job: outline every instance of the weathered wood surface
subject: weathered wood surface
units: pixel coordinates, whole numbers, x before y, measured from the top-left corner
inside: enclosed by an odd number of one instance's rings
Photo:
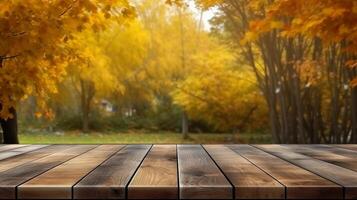
[[[49,199],[47,198],[56,199],[72,199],[72,186],[74,185],[90,172],[122,147],[119,145],[101,145],[89,151],[88,152],[70,160],[42,174],[19,186],[18,187],[18,197],[21,199]]]
[[[0,172],[2,172],[15,167],[38,159],[52,154],[62,150],[64,150],[70,147],[69,145],[53,145],[46,147],[42,148],[16,156],[8,158],[9,159],[0,160]]]
[[[290,163],[275,156],[262,151],[254,147],[247,145],[233,145],[229,146],[232,150],[246,158],[268,174],[273,177],[286,187],[286,197],[289,199],[327,199],[331,198],[334,199],[338,199],[343,197],[343,188],[319,176],[301,168]]]
[[[128,145],[122,149],[116,154],[106,161],[90,174],[87,176],[76,185],[74,187],[74,199],[126,199],[126,187],[130,180],[133,175],[150,148],[151,145]]]
[[[16,195],[17,186],[31,179],[36,177],[41,174],[60,164],[65,162],[95,147],[96,146],[90,145],[84,145],[82,146],[75,146],[63,151],[58,152],[34,161],[16,167],[5,171],[0,173],[0,199],[13,199],[17,198]],[[61,177],[61,174],[57,174],[58,177]]]
[[[15,156],[28,152],[33,151],[37,149],[43,148],[44,147],[48,145],[34,145],[28,146],[26,145],[21,147],[16,148],[12,148],[8,151],[4,151],[0,152],[0,160],[2,160]]]
[[[215,164],[214,162],[200,145],[178,145],[177,149],[178,151],[178,166],[179,180],[180,188],[179,195],[181,199],[232,199],[233,195],[233,189],[231,185],[220,170]]]
[[[0,145],[0,199],[234,199],[357,199],[357,145],[54,145],[53,145]]]
[[[348,169],[326,162],[314,158],[298,153],[294,152],[294,148],[288,146],[274,145],[256,145],[260,148],[279,157],[288,161],[300,167],[310,171],[318,175],[334,182],[344,187],[344,193],[345,191],[344,197],[347,199],[357,199],[357,172]]]
[[[176,145],[154,145],[136,173],[128,187],[128,199],[177,199],[178,195],[177,168],[176,149]]]
[[[352,151],[352,150],[336,148],[325,145],[316,145],[312,146],[308,145],[286,145],[288,146],[282,145],[291,149],[295,152],[298,153],[330,163],[336,165],[355,171],[357,171],[357,156],[356,152]]]
[[[3,151],[5,151],[18,148],[20,147],[27,146],[25,145],[16,144],[14,145],[1,145],[0,148],[0,152]]]
[[[223,145],[204,145],[204,147],[213,159],[222,170],[233,185],[235,189],[235,198],[240,199],[285,199],[285,187],[272,177],[249,161],[233,151],[227,147]]]
[[[347,144],[343,145],[333,145],[333,146],[341,148],[348,149],[352,150],[357,151],[357,144]]]

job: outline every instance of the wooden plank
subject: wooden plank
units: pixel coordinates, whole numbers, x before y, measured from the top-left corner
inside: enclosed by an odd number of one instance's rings
[[[114,154],[124,146],[120,145],[101,145],[96,148],[89,151],[58,166],[42,174],[19,186],[18,187],[18,199],[72,199],[72,187],[86,175],[107,159]]]
[[[13,168],[26,163],[36,160],[54,153],[70,148],[70,145],[52,145],[33,151],[29,152],[16,156],[8,158],[9,159],[0,160],[0,172],[2,172]]]
[[[247,159],[266,172],[277,180],[281,183],[286,186],[286,199],[339,199],[343,198],[343,188],[323,178],[279,158],[275,156],[262,151],[254,147],[247,145],[227,145],[234,151]]]
[[[341,145],[333,145],[333,146],[345,149],[354,150],[352,151],[357,151],[357,144],[345,144]]]
[[[33,178],[42,173],[66,161],[87,151],[95,147],[95,145],[78,145],[80,146],[75,146],[67,150],[62,151],[25,164],[6,171],[0,173],[0,199],[16,199],[16,187],[21,184],[32,178]]]
[[[74,199],[126,199],[126,193],[125,189],[129,182],[132,177],[152,145],[128,145],[102,164],[89,174],[77,184],[73,188],[74,196],[73,194]]]
[[[177,145],[178,161],[179,185],[179,195],[181,199],[233,199],[233,188],[209,156],[205,151],[200,145]]]
[[[284,147],[279,145],[257,145],[257,147],[275,155],[312,172],[332,181],[344,187],[345,197],[347,199],[357,199],[357,172],[338,166],[319,160],[297,153],[293,152],[293,149],[289,148],[288,146]]]
[[[27,145],[25,146],[13,149],[6,151],[0,152],[0,160],[2,160],[15,156],[28,152],[33,151],[47,146],[49,145]]]
[[[18,144],[11,144],[9,145],[4,145],[0,146],[0,152],[6,151],[9,150],[18,148],[23,147],[28,145]]]
[[[176,150],[176,145],[154,145],[148,154],[133,178],[128,187],[128,199],[177,199],[178,197],[177,167]]]
[[[235,199],[285,199],[285,187],[273,178],[244,158],[233,151],[227,147],[223,145],[204,145],[204,147],[211,156],[222,170],[223,172],[234,186],[235,188]]]
[[[325,145],[283,145],[281,146],[285,146],[289,148],[295,152],[320,160],[336,165],[355,171],[357,171],[357,152],[351,150],[343,149],[336,148]]]
[[[324,145],[321,144],[317,145],[306,145],[322,151],[328,151],[326,152],[337,154],[342,156],[349,157],[355,159],[357,159],[357,151],[352,150],[343,148],[340,148],[336,146],[332,145]]]

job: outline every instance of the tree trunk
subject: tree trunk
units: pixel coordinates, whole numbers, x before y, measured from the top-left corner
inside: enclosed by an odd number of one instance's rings
[[[182,130],[183,138],[186,139],[188,138],[188,118],[186,112],[183,111],[182,116]]]
[[[351,138],[350,143],[352,143],[356,144],[357,142],[357,87],[355,87],[351,89],[351,108],[351,116],[352,120],[351,124],[352,124]]]
[[[85,107],[82,111],[82,131],[85,133],[89,132],[89,113],[87,109]]]
[[[80,80],[81,88],[81,98],[82,124],[82,131],[85,132],[89,132],[89,116],[91,109],[91,103],[94,96],[95,91],[94,87],[94,83],[82,79]]]
[[[12,109],[11,107],[10,112],[13,116],[13,118],[5,120],[6,119],[0,119],[1,126],[3,131],[3,142],[6,144],[18,144],[19,142],[18,137],[17,118],[16,110],[13,107]]]

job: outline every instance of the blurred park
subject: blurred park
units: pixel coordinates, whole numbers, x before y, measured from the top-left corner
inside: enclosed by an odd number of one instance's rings
[[[96,143],[326,143],[357,143],[357,1],[350,0],[332,1],[311,0],[307,1],[295,0],[277,1],[255,0],[56,0],[11,0],[0,2],[0,118],[2,129],[0,143],[69,143],[73,144]]]

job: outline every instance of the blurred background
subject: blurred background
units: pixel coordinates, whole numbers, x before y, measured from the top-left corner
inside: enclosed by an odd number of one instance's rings
[[[285,32],[283,22],[264,18],[265,14],[271,11],[273,5],[267,1],[224,1],[216,4],[202,3],[203,1],[187,1],[179,6],[160,0],[134,0],[129,2],[135,7],[135,17],[123,19],[118,23],[109,21],[104,23],[105,29],[98,31],[99,27],[93,26],[65,38],[61,50],[70,56],[63,64],[66,68],[60,82],[54,84],[49,81],[47,87],[54,87],[54,92],[41,99],[36,95],[29,94],[18,103],[17,108],[19,127],[19,136],[21,143],[274,143],[356,143],[356,118],[357,106],[356,89],[351,81],[356,73],[356,67],[346,67],[346,62],[354,60],[355,54],[344,50],[349,44],[344,40],[336,40],[327,44],[320,38]]]

